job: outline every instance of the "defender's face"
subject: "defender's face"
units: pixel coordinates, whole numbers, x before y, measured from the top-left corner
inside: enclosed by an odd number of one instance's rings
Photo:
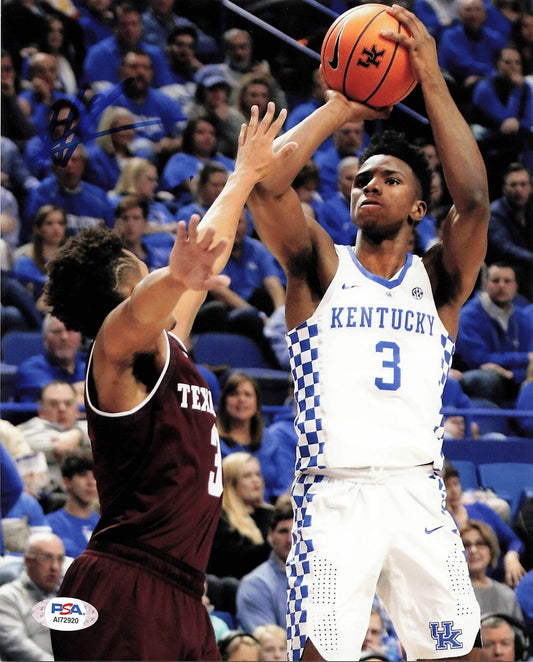
[[[387,155],[375,155],[363,163],[356,174],[352,191],[352,217],[357,227],[385,238],[390,234],[396,234],[410,215],[415,222],[422,218],[426,209],[426,205],[420,198],[420,185],[411,167],[401,159]]]

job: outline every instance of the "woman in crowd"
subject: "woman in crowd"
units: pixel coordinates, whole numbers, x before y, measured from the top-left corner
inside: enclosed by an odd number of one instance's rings
[[[500,553],[498,542],[495,534],[490,526],[481,521],[472,519],[467,521],[459,530],[466,553],[466,557],[470,576],[476,597],[481,609],[481,614],[494,613],[501,613],[522,620],[522,613],[515,596],[513,589],[502,583],[490,578],[487,574],[487,570],[490,565],[493,569],[497,566]]]
[[[47,279],[46,266],[49,261],[54,258],[58,250],[66,241],[67,219],[63,209],[54,205],[44,205],[37,210],[34,218],[31,242],[20,247],[15,253],[13,270],[22,281],[27,280],[27,288],[32,294],[39,310],[44,313],[45,307],[41,298],[45,283]]]
[[[272,518],[273,508],[264,501],[264,484],[258,460],[247,452],[235,452],[223,459],[222,464],[224,487],[222,512],[215,535],[207,572],[220,577],[234,576],[238,580],[268,558],[271,548],[267,540],[268,529]]]
[[[164,168],[161,180],[161,185],[164,190],[171,192],[175,195],[179,205],[187,204],[192,200],[191,189],[191,180],[208,161],[214,161],[224,166],[230,173],[234,168],[234,161],[216,151],[217,136],[214,121],[206,117],[199,117],[188,121],[182,136],[182,151],[171,156]]]
[[[285,629],[275,624],[266,624],[256,627],[253,632],[253,635],[259,642],[261,646],[261,654],[260,659],[265,662],[284,662],[287,658],[287,637]]]
[[[246,122],[250,116],[251,107],[256,104],[259,108],[259,113],[262,118],[266,111],[268,102],[272,100],[272,90],[268,79],[255,73],[251,73],[242,78],[237,94],[236,109],[246,118]]]

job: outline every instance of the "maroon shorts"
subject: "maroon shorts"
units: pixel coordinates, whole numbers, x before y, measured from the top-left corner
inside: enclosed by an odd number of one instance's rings
[[[74,561],[66,575],[57,595],[82,599],[97,609],[99,616],[96,623],[85,629],[77,631],[51,631],[54,656],[57,661],[99,660],[104,661],[165,660],[221,660],[208,613],[201,601],[202,590],[201,573],[191,577],[177,568],[136,549],[121,549],[122,545],[112,545],[112,552],[89,549]]]

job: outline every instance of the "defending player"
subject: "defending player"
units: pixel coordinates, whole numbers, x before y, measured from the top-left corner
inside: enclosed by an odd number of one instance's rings
[[[485,254],[489,206],[485,168],[473,136],[449,94],[438,65],[435,43],[421,22],[410,12],[396,5],[386,9],[406,26],[412,38],[389,32],[383,34],[408,49],[412,67],[420,83],[436,143],[454,204],[444,223],[442,240],[422,260],[406,252],[413,229],[426,212],[431,176],[424,156],[393,132],[376,137],[364,155],[352,189],[352,217],[358,228],[355,247],[337,246],[315,221],[304,217],[290,182],[321,142],[344,122],[371,119],[385,115],[329,91],[328,102],[278,141],[297,140],[300,149],[255,190],[249,202],[258,233],[286,270],[288,282],[286,310],[289,349],[297,404],[296,426],[299,432],[295,480],[292,490],[295,518],[292,549],[288,562],[289,588],[288,634],[291,659],[359,660],[376,586],[394,623],[409,660],[466,657],[479,660],[479,609],[470,583],[461,540],[445,506],[444,486],[436,470],[442,465],[441,393],[452,358],[460,308],[471,292]]]
[[[219,659],[212,627],[202,601],[206,566],[220,510],[222,486],[220,449],[211,394],[179,338],[187,338],[195,315],[209,288],[230,281],[218,275],[227,261],[243,205],[254,184],[272,170],[295,145],[274,152],[271,145],[286,115],[284,110],[275,121],[273,103],[261,123],[255,106],[249,125],[242,127],[235,169],[222,192],[199,225],[197,216],[185,230],[185,222],[180,222],[168,267],[147,274],[146,265],[122,247],[118,236],[104,228],[88,229],[68,242],[51,265],[47,296],[54,313],[65,325],[95,339],[89,356],[86,386],[86,406],[102,515],[86,551],[75,560],[66,575],[58,595],[83,599],[99,610],[97,623],[80,631],[51,631],[55,660],[206,660]]]

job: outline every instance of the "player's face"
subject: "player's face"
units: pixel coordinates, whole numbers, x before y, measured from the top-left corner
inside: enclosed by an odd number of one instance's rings
[[[515,659],[514,633],[508,623],[495,628],[482,628],[482,638],[483,642],[482,659],[488,662],[496,661],[503,662],[513,662]]]
[[[238,480],[235,488],[237,494],[247,506],[256,504],[261,500],[263,485],[263,480],[259,463],[255,458],[251,458],[245,465],[242,473]]]
[[[65,479],[65,486],[68,494],[72,496],[79,505],[85,507],[91,504],[97,497],[96,481],[92,470],[87,470],[80,473],[73,475],[71,479]]]
[[[31,579],[46,592],[49,593],[56,591],[61,578],[63,560],[65,555],[63,545],[59,539],[52,539],[39,542],[29,553],[25,555],[25,562],[27,571]]]
[[[513,269],[509,267],[490,266],[488,270],[486,286],[486,290],[491,300],[498,306],[502,307],[512,301],[517,291],[517,286],[516,277]]]
[[[419,197],[419,183],[410,166],[401,159],[387,155],[376,155],[371,157],[360,166],[355,178],[352,190],[352,216],[356,225],[368,235],[380,240],[394,237],[405,223],[409,215],[415,221],[421,220],[426,210],[426,205]]]
[[[270,662],[285,661],[287,658],[287,644],[286,640],[281,639],[281,636],[277,636],[273,634],[263,636],[261,648],[261,660],[265,662]]]
[[[59,246],[65,237],[66,229],[66,221],[63,215],[60,211],[55,210],[49,213],[43,221],[40,227],[35,230],[41,236],[43,244],[51,246]]]
[[[473,529],[462,533],[462,539],[465,549],[467,562],[470,574],[474,576],[479,575],[484,575],[491,560],[491,551],[488,544],[479,531]]]
[[[292,529],[292,519],[288,519],[284,520],[281,520],[269,534],[269,541],[275,554],[284,564],[291,549],[292,537],[291,533]]]
[[[66,384],[54,384],[45,388],[39,410],[39,416],[52,423],[58,423],[64,426],[67,430],[72,428],[78,419],[78,406],[75,394],[70,386]]]

